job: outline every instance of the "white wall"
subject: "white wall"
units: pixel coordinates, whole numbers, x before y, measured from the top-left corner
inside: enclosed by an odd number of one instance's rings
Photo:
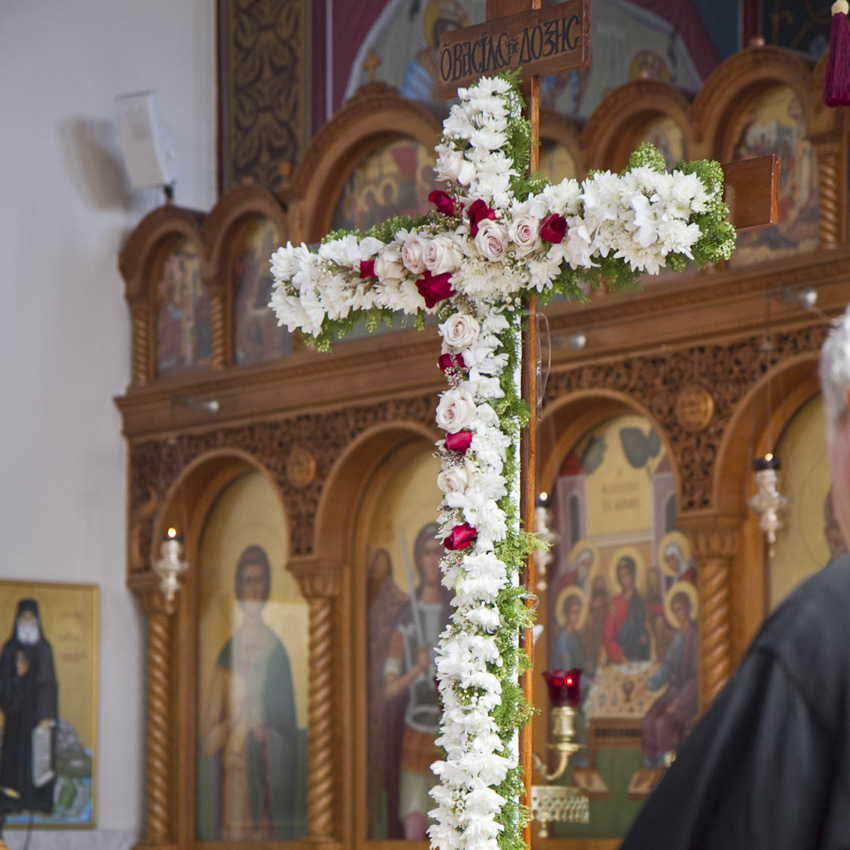
[[[116,95],[155,88],[178,156],[177,203],[208,210],[215,200],[215,5],[212,0],[0,0],[0,451],[0,578],[95,584],[100,587],[100,644],[97,830],[40,831],[31,844],[40,848],[125,850],[140,838],[143,820],[143,620],[125,584],[125,446],[113,397],[124,392],[129,380],[129,318],[115,259],[130,230],[163,199],[156,189],[130,190],[124,175],[114,123]],[[22,846],[24,833],[6,830],[10,850]],[[5,640],[8,624],[0,624],[0,639]]]

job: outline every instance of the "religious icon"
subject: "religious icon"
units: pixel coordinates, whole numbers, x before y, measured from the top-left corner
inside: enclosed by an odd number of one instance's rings
[[[83,586],[3,581],[0,590],[0,622],[11,623],[10,633],[0,652],[0,708],[3,722],[0,758],[0,825],[25,825],[31,821],[36,825],[93,825],[93,761],[95,725],[96,640],[97,588]]]
[[[210,513],[202,534],[198,560],[203,578],[200,593],[199,644],[199,702],[197,716],[197,838],[207,841],[259,842],[300,839],[306,829],[306,675],[307,609],[294,578],[282,566],[287,553],[286,530],[278,499],[266,477],[258,471],[239,476],[221,492]]]
[[[450,596],[441,583],[440,561],[444,548],[437,538],[437,523],[426,523],[416,536],[411,553],[403,551],[407,584],[406,600],[399,605],[400,593],[398,587],[388,586],[386,577],[377,588],[375,600],[383,599],[384,605],[371,605],[370,642],[374,651],[379,643],[386,647],[382,659],[374,658],[370,679],[379,690],[383,722],[385,749],[384,770],[388,837],[402,837],[408,840],[426,839],[427,814],[434,804],[428,793],[436,780],[429,767],[442,756],[434,741],[442,715],[436,685],[435,647],[448,620]],[[370,586],[376,587],[379,574],[392,575],[388,555],[383,549],[373,554]],[[385,613],[393,608],[396,613],[391,621]],[[382,665],[377,676],[377,661]]]

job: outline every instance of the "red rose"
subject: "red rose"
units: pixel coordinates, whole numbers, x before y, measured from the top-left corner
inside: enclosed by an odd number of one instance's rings
[[[542,221],[540,231],[540,236],[544,241],[556,244],[562,242],[566,232],[567,226],[565,218],[558,214],[551,214]]]
[[[419,292],[425,300],[426,306],[429,309],[435,306],[438,302],[449,298],[455,294],[454,290],[451,287],[450,280],[452,273],[448,272],[438,275],[432,275],[430,271],[426,270],[423,274],[421,278],[416,281],[416,285]]]
[[[441,190],[433,190],[428,197],[429,202],[434,204],[438,212],[448,217],[455,217],[455,202],[453,198],[445,192]]]
[[[445,353],[440,355],[438,362],[439,367],[443,373],[445,373],[450,370],[461,370],[465,369],[465,364],[461,354],[455,354]]]
[[[363,279],[376,276],[374,270],[375,260],[364,260],[360,262],[360,278]]]
[[[478,232],[478,224],[485,219],[495,220],[495,211],[487,206],[483,200],[477,198],[469,207],[468,213],[470,226],[470,235],[474,238]]]
[[[448,433],[445,438],[444,443],[446,449],[461,453],[465,453],[469,447],[473,436],[471,432],[467,430],[461,430],[454,433]]]
[[[447,537],[443,542],[445,547],[450,550],[461,550],[467,548],[473,544],[477,535],[477,531],[466,522],[461,525],[455,526]]]

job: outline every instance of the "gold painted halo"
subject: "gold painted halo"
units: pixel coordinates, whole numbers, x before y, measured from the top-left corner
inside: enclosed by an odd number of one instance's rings
[[[635,575],[635,589],[643,587],[646,570],[646,566],[644,557],[636,546],[623,546],[615,552],[608,566],[609,577],[612,588],[620,588],[616,567],[621,558],[628,556],[633,558],[636,566]]]
[[[680,625],[673,614],[671,602],[674,596],[680,592],[684,592],[689,598],[691,602],[691,618],[696,621],[698,609],[698,596],[697,589],[692,583],[684,581],[677,581],[670,587],[665,595],[664,604],[665,616],[668,622],[674,629],[678,629]]]
[[[556,601],[556,618],[558,623],[561,628],[565,628],[565,616],[564,612],[567,599],[573,596],[579,598],[582,606],[577,626],[580,631],[583,628],[587,620],[589,609],[585,592],[580,587],[573,585],[568,585],[559,594]]]
[[[590,551],[592,557],[592,561],[588,576],[594,572],[599,562],[599,553],[596,544],[587,538],[580,538],[573,546],[570,551],[569,560],[570,568],[574,564],[580,552],[585,549]]]
[[[669,568],[663,555],[664,551],[669,544],[673,543],[677,545],[681,554],[685,564],[687,565],[691,559],[691,549],[690,544],[685,535],[679,531],[671,531],[663,536],[658,546],[657,553],[658,565],[662,572],[669,576],[675,576],[674,572]]]
[[[423,31],[427,45],[431,47],[438,47],[434,39],[433,28],[439,18],[444,17],[456,23],[459,29],[469,26],[469,19],[465,9],[455,0],[430,0],[423,15]]]

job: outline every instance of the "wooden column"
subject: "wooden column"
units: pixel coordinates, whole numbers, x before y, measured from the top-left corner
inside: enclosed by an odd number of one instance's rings
[[[817,156],[820,200],[819,207],[820,214],[819,231],[820,235],[819,248],[824,251],[835,248],[845,243],[844,232],[843,196],[845,195],[846,169],[841,159],[841,141],[838,136],[831,134],[811,139]]]
[[[309,663],[310,679],[308,697],[308,829],[306,839],[313,842],[337,842],[339,830],[338,789],[335,776],[338,771],[335,741],[339,707],[335,698],[334,613],[335,604],[341,588],[341,577],[338,570],[309,569],[291,565],[290,569],[295,573],[309,605]]]
[[[149,309],[146,299],[137,297],[130,301],[130,306],[132,327],[131,382],[134,387],[141,387],[148,384],[149,374],[149,355],[151,338]]]
[[[204,277],[204,284],[210,300],[210,369],[216,371],[224,369],[227,365],[227,343],[228,329],[226,325],[227,320],[226,301],[226,292],[222,281],[217,277],[218,271],[214,270],[211,277]]]
[[[714,515],[702,517],[680,517],[679,526],[687,535],[698,564],[700,665],[699,676],[700,706],[703,711],[713,700],[728,680],[732,670],[731,609],[731,568],[742,523],[740,518]]]
[[[150,587],[138,595],[148,622],[147,651],[146,728],[144,833],[142,840],[135,845],[136,850],[147,848],[163,848],[176,846],[172,839],[172,814],[171,803],[173,795],[170,779],[172,773],[171,748],[171,615],[166,612],[165,600],[159,591]]]

